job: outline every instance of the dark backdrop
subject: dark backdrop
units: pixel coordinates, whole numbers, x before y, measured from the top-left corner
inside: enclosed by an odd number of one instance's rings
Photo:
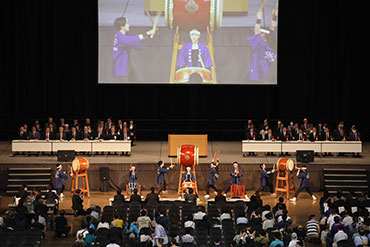
[[[97,2],[93,0],[74,0],[52,1],[48,0],[12,1],[1,1],[1,42],[2,54],[0,114],[1,128],[0,139],[9,139],[13,137],[20,123],[37,119],[44,120],[47,116],[62,117],[68,119],[90,117],[94,119],[110,117],[117,118],[131,118],[139,120],[138,129],[143,128],[143,138],[156,139],[163,137],[169,132],[183,132],[197,130],[201,132],[209,132],[212,137],[222,136],[226,139],[240,139],[239,134],[248,118],[261,120],[266,117],[271,119],[300,120],[305,116],[314,121],[322,120],[334,123],[340,120],[358,124],[365,137],[369,135],[367,115],[367,68],[368,40],[365,36],[367,32],[366,22],[361,22],[361,17],[366,17],[365,8],[359,5],[360,1],[280,1],[279,17],[278,66],[278,86],[272,86],[140,85],[97,85],[98,32],[97,19]]]

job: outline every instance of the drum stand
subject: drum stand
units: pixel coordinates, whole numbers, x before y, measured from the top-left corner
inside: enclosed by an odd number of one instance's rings
[[[89,198],[90,196],[89,184],[88,179],[87,170],[84,171],[80,173],[78,172],[74,172],[72,178],[71,194],[72,192],[73,194],[75,190],[80,189],[82,193],[88,194],[87,195]],[[81,180],[82,186],[83,187],[79,187],[79,180]]]
[[[133,191],[135,188],[138,189],[138,193],[137,194],[141,196],[141,185],[137,183],[130,183],[126,184],[126,195],[129,199],[131,195],[134,194]]]
[[[241,184],[231,184],[230,187],[230,199],[233,198],[237,197],[243,199],[245,199],[245,185]]]
[[[181,180],[182,180],[182,175],[184,171],[185,173],[186,169],[183,169],[183,165],[180,165],[180,174],[179,178],[178,195],[182,198],[183,198],[184,192],[184,191],[186,188],[185,186],[184,188]],[[194,188],[194,193],[198,193],[197,185],[197,181],[196,172],[195,166],[193,166],[194,168],[192,172],[193,172],[195,179],[195,183],[193,183],[194,185],[193,190]]]
[[[294,178],[293,173],[286,170],[287,171],[278,171],[278,173],[276,178],[276,182],[275,193],[277,197],[278,193],[278,192],[282,192],[283,195],[285,192],[287,197],[289,200],[290,192],[292,192],[294,196],[295,191]]]
[[[172,58],[170,76],[170,82],[171,84],[176,83],[175,78],[178,55],[179,49],[180,51],[183,45],[183,43],[179,44],[180,36],[179,31],[179,27],[176,27],[176,32],[174,37],[173,48]],[[212,80],[209,82],[212,84],[217,84],[216,67],[214,57],[213,38],[212,33],[209,29],[209,27],[207,27],[207,42],[205,43],[208,48],[209,51],[213,62],[213,67],[212,65],[211,70]]]

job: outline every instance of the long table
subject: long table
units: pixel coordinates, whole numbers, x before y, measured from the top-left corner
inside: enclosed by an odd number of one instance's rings
[[[44,140],[12,140],[12,152],[56,152],[60,150],[74,150],[77,152],[88,152],[92,153],[99,152],[131,152],[131,141],[115,140],[102,140],[80,141],[66,141],[52,140],[48,141]]]
[[[316,153],[327,152],[333,152],[344,153],[348,152],[353,153],[362,153],[362,141],[313,141],[315,142],[307,141],[264,141],[242,140],[242,153],[253,152],[296,152],[299,150],[312,150]]]

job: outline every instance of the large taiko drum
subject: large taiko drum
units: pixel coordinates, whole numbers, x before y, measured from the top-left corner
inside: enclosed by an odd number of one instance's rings
[[[73,172],[77,173],[81,173],[85,171],[89,168],[89,163],[87,159],[85,158],[75,158],[72,163],[72,168]]]
[[[184,68],[179,69],[176,71],[175,78],[176,82],[189,82],[189,79],[192,74],[197,73],[202,77],[203,81],[203,83],[206,83],[211,82],[212,78],[211,71],[207,69],[203,68],[195,67],[186,67]]]
[[[279,171],[284,171],[288,170],[289,171],[293,171],[294,169],[295,163],[294,165],[294,160],[286,158],[280,158],[277,163],[277,167]]]
[[[177,163],[186,167],[191,167],[195,165],[198,165],[199,161],[199,150],[198,146],[190,145],[182,145],[178,147],[177,156]]]
[[[179,27],[180,30],[187,32],[194,28],[204,32],[209,26],[212,31],[221,26],[223,11],[223,0],[166,0],[165,5],[165,19],[166,25],[172,29],[173,28]]]

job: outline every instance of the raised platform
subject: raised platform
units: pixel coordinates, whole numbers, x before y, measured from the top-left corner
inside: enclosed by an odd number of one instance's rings
[[[88,171],[90,184],[92,190],[98,190],[100,187],[100,167],[109,167],[111,179],[116,185],[121,186],[125,185],[128,177],[128,172],[130,164],[136,164],[140,176],[139,181],[144,189],[148,189],[155,184],[156,180],[157,161],[162,160],[167,164],[170,160],[168,153],[168,143],[159,141],[149,142],[143,141],[139,141],[132,148],[131,156],[106,155],[82,156],[87,158],[90,163],[90,167]],[[208,156],[199,158],[200,165],[197,167],[198,185],[201,190],[205,189],[209,177],[208,166],[214,153],[219,150],[220,152],[220,177],[217,185],[222,189],[227,189],[229,182],[231,165],[234,161],[238,161],[244,174],[242,181],[246,186],[246,190],[253,190],[259,188],[259,164],[266,163],[270,168],[280,158],[277,153],[276,156],[267,156],[263,153],[259,153],[255,156],[251,156],[243,157],[241,142],[220,142],[208,141]],[[370,167],[370,144],[365,142],[363,144],[361,157],[353,157],[349,154],[345,156],[335,156],[323,157],[315,156],[314,162],[307,164],[310,174],[312,189],[318,191],[324,188],[324,184],[323,168],[365,168],[369,173]],[[5,191],[8,177],[7,172],[9,168],[22,167],[49,167],[54,170],[57,163],[57,157],[45,155],[41,156],[26,156],[20,155],[12,156],[11,147],[11,141],[7,142],[0,142],[0,189]],[[175,167],[166,177],[169,189],[176,190],[177,188],[179,173],[179,167]],[[292,153],[289,157],[295,161],[295,154]],[[66,184],[67,189],[70,187],[70,179]],[[64,168],[71,163],[63,162],[66,164]],[[300,181],[296,180],[297,185]]]

